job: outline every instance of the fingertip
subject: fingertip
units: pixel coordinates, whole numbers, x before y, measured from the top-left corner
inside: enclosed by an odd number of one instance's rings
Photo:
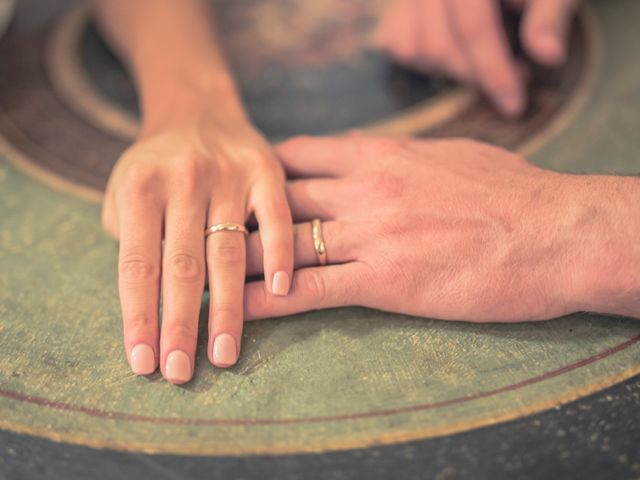
[[[289,292],[294,261],[294,230],[291,211],[284,188],[281,192],[272,192],[263,202],[263,206],[255,208],[259,225],[260,239],[263,251],[262,265],[268,289],[271,294],[279,296],[286,296]],[[274,201],[274,196],[281,197]]]
[[[553,67],[561,65],[566,60],[567,54],[567,28],[566,24],[555,16],[549,18],[549,15],[544,15],[538,11],[533,11],[525,17],[520,35],[522,43],[526,51],[532,59],[544,66]]]
[[[274,274],[273,278],[272,283],[271,293],[277,296],[285,296],[289,294],[291,283],[291,277],[287,272],[283,271],[279,271]]]
[[[132,370],[136,375],[140,375],[142,376],[152,374],[156,369],[156,363],[154,351],[148,344],[138,344],[131,349],[130,356],[130,366]]]
[[[184,384],[191,380],[192,376],[192,362],[188,355],[183,350],[174,350],[167,355],[165,366],[164,376],[166,380],[173,384]]]
[[[503,115],[510,118],[516,118],[522,115],[525,109],[525,103],[524,94],[517,92],[507,92],[496,97],[497,106]]]
[[[524,81],[520,76],[516,62],[507,74],[497,76],[487,83],[485,88],[487,93],[493,101],[496,107],[503,116],[510,118],[515,118],[519,116],[524,112],[526,104],[526,97]]]
[[[533,35],[528,43],[531,56],[541,64],[552,67],[561,65],[565,62],[567,53],[564,42],[556,33],[549,31],[543,31]]]

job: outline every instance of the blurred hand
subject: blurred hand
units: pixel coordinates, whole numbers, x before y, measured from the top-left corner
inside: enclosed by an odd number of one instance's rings
[[[288,196],[295,222],[295,249],[296,273],[291,292],[286,298],[267,295],[263,282],[249,283],[245,291],[245,310],[248,319],[281,316],[309,310],[350,305],[358,305],[412,315],[454,320],[507,322],[548,319],[581,310],[640,315],[640,275],[636,271],[640,257],[637,239],[640,223],[632,213],[640,195],[640,182],[633,178],[571,175],[540,169],[518,155],[491,146],[467,140],[404,140],[359,136],[325,138],[299,138],[284,143],[277,151],[289,173],[301,178],[288,183]],[[323,219],[323,233],[329,265],[318,267],[309,221],[317,217]],[[253,234],[248,241],[248,274],[261,272],[263,252],[260,236]]]
[[[227,367],[236,363],[240,351],[243,320],[243,292],[245,277],[245,236],[242,232],[223,231],[212,234],[205,240],[205,226],[221,223],[244,224],[250,214],[254,212],[259,223],[261,240],[265,247],[264,266],[269,281],[268,294],[284,295],[288,293],[293,268],[292,221],[286,198],[284,173],[266,141],[244,119],[225,114],[216,109],[206,109],[180,116],[146,132],[120,157],[109,181],[103,209],[103,222],[106,229],[120,239],[119,286],[124,324],[125,349],[133,371],[138,374],[149,374],[157,368],[158,362],[165,378],[173,383],[184,383],[192,378],[200,308],[207,271],[211,294],[208,352],[209,360],[218,367]],[[158,318],[161,285],[163,320],[160,334]],[[201,99],[202,105],[212,104],[205,99]]]
[[[519,116],[527,106],[523,72],[521,66],[512,54],[501,20],[500,1],[494,0],[391,0],[377,33],[377,44],[399,62],[429,72],[440,72],[452,76],[465,83],[476,85],[483,90],[504,115]],[[510,0],[506,2],[509,7],[524,10],[519,33],[524,49],[531,58],[543,65],[551,67],[561,65],[566,60],[569,28],[579,0]]]

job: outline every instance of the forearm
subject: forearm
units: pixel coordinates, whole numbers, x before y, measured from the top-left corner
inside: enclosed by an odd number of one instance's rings
[[[135,78],[140,98],[144,129],[152,130],[169,119],[179,118],[201,105],[208,104],[232,118],[244,119],[244,114],[240,98],[219,47],[207,6],[202,0],[96,0],[96,9],[100,24],[109,41],[127,64]]]
[[[576,287],[576,300],[580,310],[623,315],[640,318],[640,179],[634,177],[598,176],[574,176],[572,191],[574,216],[573,222],[576,233],[575,237],[575,273],[573,282]]]

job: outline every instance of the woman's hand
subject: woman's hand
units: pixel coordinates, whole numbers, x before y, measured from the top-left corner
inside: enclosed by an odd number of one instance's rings
[[[247,320],[286,315],[303,311],[349,305],[359,305],[406,314],[452,320],[508,322],[547,319],[582,310],[640,316],[640,250],[637,239],[640,234],[640,221],[635,213],[640,199],[640,182],[634,178],[562,174],[538,168],[517,155],[495,147],[467,140],[403,140],[358,136],[328,138],[300,138],[286,142],[277,150],[288,172],[300,178],[288,184],[289,202],[297,225],[295,239],[296,273],[291,292],[285,299],[264,294],[264,285],[259,282],[246,286],[245,309]],[[315,217],[322,219],[328,266],[318,267],[309,221]],[[261,270],[262,248],[260,237],[252,234],[248,241],[248,272],[254,274]]]
[[[208,352],[209,359],[216,367],[227,367],[236,363],[240,351],[243,320],[243,294],[246,256],[244,233],[223,231],[212,234],[205,240],[205,226],[222,223],[244,224],[250,214],[254,213],[259,224],[259,235],[265,251],[264,262],[269,295],[287,295],[293,267],[293,238],[291,214],[286,200],[284,174],[270,147],[240,114],[229,115],[230,109],[208,108],[206,99],[199,99],[200,107],[176,110],[173,118],[143,129],[141,137],[120,157],[109,181],[103,209],[103,222],[106,229],[120,239],[119,276],[126,353],[133,371],[142,375],[154,372],[159,361],[164,378],[173,383],[186,383],[192,376],[202,294],[207,273],[211,293]],[[158,311],[161,290],[162,294],[162,332],[159,328]]]
[[[524,77],[512,53],[503,28],[499,0],[392,0],[384,15],[377,35],[378,45],[400,62],[423,70],[448,74],[463,82],[479,86],[505,115],[514,116],[521,114],[526,104]],[[552,67],[561,65],[566,59],[569,27],[579,0],[506,0],[508,7],[524,10],[519,33],[525,51],[534,60],[543,65]]]

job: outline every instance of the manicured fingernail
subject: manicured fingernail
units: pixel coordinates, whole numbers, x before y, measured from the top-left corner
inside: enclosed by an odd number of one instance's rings
[[[282,271],[277,271],[274,275],[272,283],[272,294],[280,296],[285,296],[289,293],[290,285],[290,277],[286,272]]]
[[[138,375],[149,375],[155,371],[155,358],[153,350],[151,347],[145,344],[138,344],[132,348],[130,355],[131,367],[134,373]]]
[[[217,335],[214,341],[213,352],[213,362],[215,366],[222,367],[227,367],[236,363],[237,359],[236,341],[228,332]]]
[[[191,362],[187,354],[180,350],[173,350],[167,357],[165,368],[165,376],[168,381],[178,384],[180,383],[184,383],[190,380],[191,376]]]

